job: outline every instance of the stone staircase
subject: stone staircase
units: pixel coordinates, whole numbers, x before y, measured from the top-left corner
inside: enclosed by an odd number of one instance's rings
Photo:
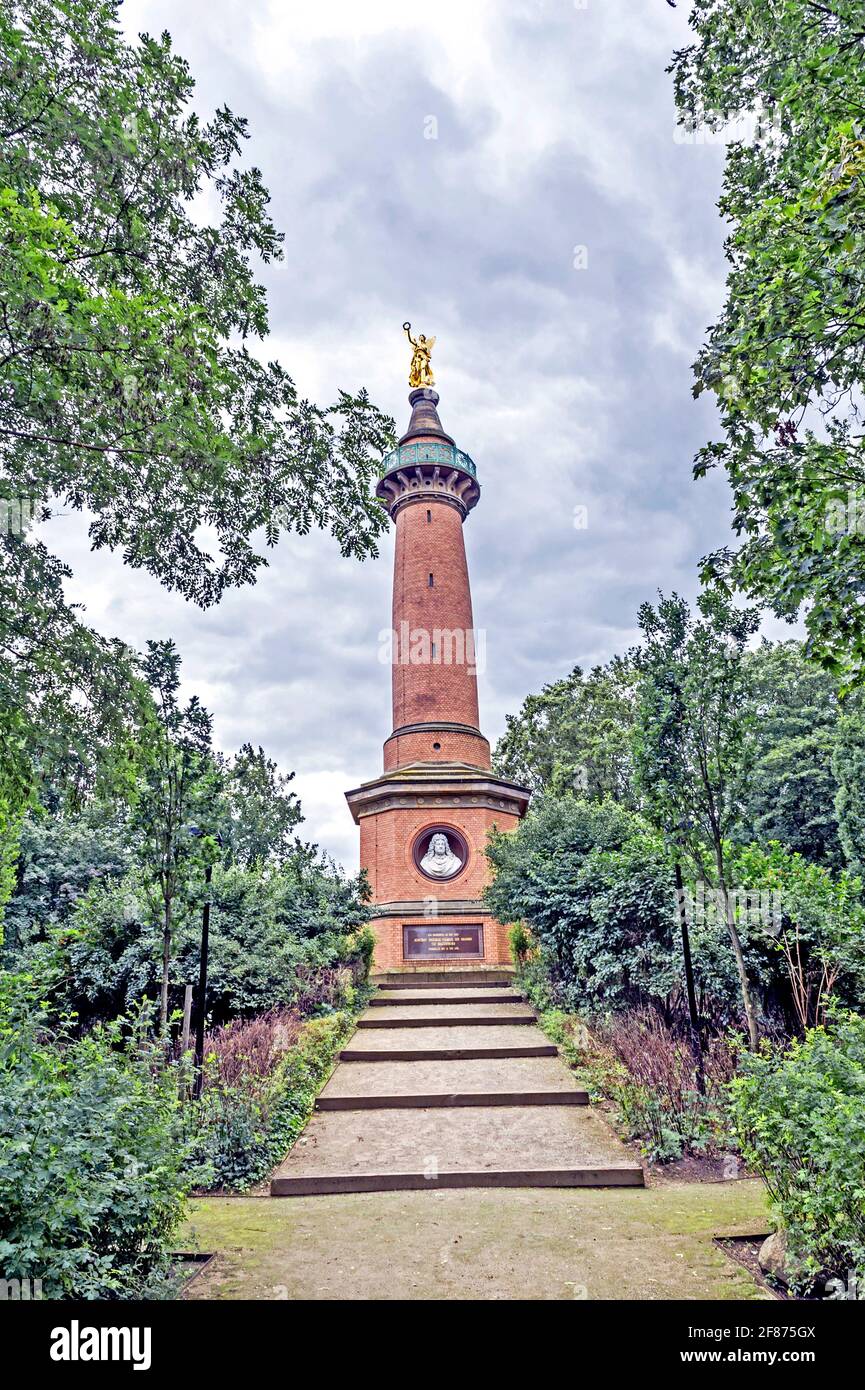
[[[271,1182],[272,1196],[436,1188],[642,1186],[644,1172],[591,1108],[553,1044],[539,1031],[534,1014],[505,972],[462,970],[383,976],[379,988],[317,1102],[315,1115]]]

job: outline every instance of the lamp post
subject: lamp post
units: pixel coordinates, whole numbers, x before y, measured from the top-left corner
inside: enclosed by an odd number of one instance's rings
[[[194,1058],[195,1074],[193,1086],[193,1094],[196,1099],[201,1095],[203,1084],[203,1065],[209,944],[210,910],[210,892],[212,880],[213,856],[208,854],[205,870],[205,899],[203,903],[198,992],[198,1007],[196,1021]],[[199,826],[188,826],[188,833],[193,837],[203,839],[212,838],[220,850],[223,845],[223,838],[218,832],[210,838]]]

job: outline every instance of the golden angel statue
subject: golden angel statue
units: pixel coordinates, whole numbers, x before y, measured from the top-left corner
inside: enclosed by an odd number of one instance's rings
[[[427,338],[421,334],[415,340],[411,334],[411,322],[405,322],[403,327],[412,346],[413,352],[410,369],[409,384],[411,388],[433,387],[435,383],[431,363],[431,353],[436,341],[435,337]]]

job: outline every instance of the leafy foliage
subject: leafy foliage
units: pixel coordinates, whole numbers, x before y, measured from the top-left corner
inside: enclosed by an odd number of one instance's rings
[[[865,1185],[865,1018],[842,1013],[827,1026],[810,1030],[802,1041],[793,1041],[787,1049],[741,1058],[741,1072],[731,1085],[731,1114],[734,1130],[747,1165],[764,1179],[786,1233],[795,1288],[806,1289],[823,1273],[845,1278],[851,1270],[861,1280],[865,1275],[865,1208],[861,1199]]]
[[[280,864],[294,851],[293,829],[303,820],[300,805],[294,793],[288,790],[295,773],[280,774],[276,763],[266,756],[263,749],[245,743],[233,760],[223,762],[224,795],[228,815],[223,828],[226,862],[250,869],[257,864],[268,862]]]
[[[726,247],[729,268],[726,304],[695,362],[695,394],[711,389],[719,401],[724,438],[707,445],[696,458],[695,474],[723,466],[733,489],[735,528],[743,539],[738,553],[726,549],[704,560],[704,575],[722,586],[734,584],[790,619],[804,606],[809,653],[851,684],[860,679],[865,661],[865,526],[861,407],[863,381],[862,318],[865,301],[865,31],[860,0],[695,0],[690,19],[697,41],[676,54],[672,67],[680,121],[726,123],[754,116],[764,123],[763,138],[734,140],[728,147],[720,210],[732,228]]]
[[[310,1117],[316,1097],[335,1062],[337,1051],[356,1026],[353,1013],[343,1011],[302,1024],[295,1013],[271,1013],[247,1023],[233,1024],[206,1039],[207,1073],[201,1100],[188,1107],[185,1119],[196,1163],[208,1171],[211,1188],[244,1189],[263,1177],[284,1157]]]
[[[776,920],[769,933],[757,933],[776,953],[783,965],[789,990],[784,999],[788,1028],[802,1030],[823,1020],[831,997],[865,1008],[865,907],[861,880],[843,871],[836,875],[823,866],[811,864],[799,854],[791,854],[775,842],[765,848],[755,845],[744,848],[735,858],[735,878],[742,889],[771,893],[777,904]]]
[[[69,572],[48,554],[43,543],[0,526],[0,769],[0,792],[9,826],[19,826],[31,797],[51,796],[55,805],[64,800],[75,809],[95,792],[105,796],[124,793],[128,750],[140,735],[150,703],[132,654],[118,641],[107,641],[82,624],[63,596],[63,579]],[[0,461],[0,505],[5,495]]]
[[[256,537],[273,547],[283,531],[329,530],[345,556],[371,556],[387,522],[370,489],[393,426],[361,390],[323,408],[302,399],[281,364],[259,360],[248,341],[267,335],[267,301],[251,270],[252,257],[269,263],[283,256],[260,172],[240,163],[247,123],[222,106],[205,122],[190,109],[195,83],[167,34],[126,42],[118,20],[119,0],[12,0],[0,18],[0,646],[0,761],[14,767],[24,739],[24,773],[3,787],[0,850],[6,892],[10,849],[28,796],[50,762],[78,790],[139,735],[148,703],[131,653],[87,628],[62,592],[69,571],[50,550],[50,518],[57,505],[89,512],[91,545],[119,550],[125,561],[200,604],[216,603],[226,587],[251,582],[264,562]],[[193,218],[192,205],[210,209],[213,221]],[[216,539],[212,554],[201,543],[208,533]]]
[[[844,862],[834,804],[843,770],[833,771],[833,760],[848,756],[836,753],[842,714],[852,712],[852,696],[842,702],[836,680],[805,657],[802,644],[795,640],[773,643],[765,641],[743,656],[743,695],[750,711],[747,760],[751,770],[741,789],[740,814],[730,836],[740,843],[777,841],[812,860],[840,869]],[[518,714],[508,717],[507,728],[495,751],[496,770],[535,791],[570,792],[591,800],[610,798],[639,811],[641,794],[635,783],[632,743],[637,701],[638,652],[631,652],[584,676],[579,669],[526,698]]]
[[[844,862],[834,805],[839,782],[833,766],[842,712],[836,681],[804,657],[801,643],[794,641],[773,644],[765,641],[746,656],[744,674],[753,720],[750,736],[754,746],[748,782],[743,789],[741,824],[734,837],[744,842],[777,842],[817,863],[840,869]]]
[[[634,800],[630,763],[630,729],[633,719],[634,670],[628,658],[615,657],[606,667],[596,667],[586,677],[578,666],[566,678],[545,686],[539,695],[528,695],[518,715],[507,717],[505,733],[496,745],[494,765],[498,773],[534,790],[563,794],[574,791],[588,799],[612,799],[633,808]]]
[[[179,701],[180,659],[172,641],[149,642],[142,669],[155,698],[155,714],[147,745],[142,751],[141,767],[132,810],[132,827],[139,840],[141,858],[158,884],[162,919],[162,976],[160,998],[160,1027],[166,1027],[171,956],[173,942],[175,900],[189,888],[190,869],[212,845],[199,843],[201,834],[213,830],[221,787],[211,750],[211,717],[194,695],[184,707]],[[205,831],[191,823],[196,820],[204,820]],[[199,832],[198,840],[190,833],[194,829]]]
[[[865,719],[857,709],[846,715],[841,721],[833,758],[833,771],[837,784],[835,806],[840,838],[847,860],[852,870],[859,874],[865,874]]]
[[[264,1010],[295,1004],[305,991],[307,979],[355,957],[364,949],[355,934],[367,924],[370,914],[362,898],[367,891],[361,880],[346,878],[325,859],[302,850],[279,871],[260,868],[244,871],[237,868],[214,872],[208,1003],[216,1019],[246,1018]],[[192,981],[197,978],[199,941],[197,930],[186,933],[177,953],[176,978]]]
[[[132,861],[122,823],[112,819],[102,804],[78,813],[63,811],[52,815],[40,806],[34,807],[22,823],[16,870],[15,890],[6,908],[5,962],[13,967],[19,964],[29,948],[69,922],[79,901],[97,884],[112,885],[131,869]]]
[[[513,963],[519,968],[525,967],[532,953],[534,946],[531,934],[522,923],[518,922],[511,926],[508,935],[509,950]]]
[[[242,340],[267,333],[266,296],[251,274],[250,257],[281,260],[281,236],[270,221],[260,170],[238,166],[247,123],[222,106],[207,123],[188,109],[195,85],[185,62],[172,51],[169,34],[127,43],[118,24],[116,0],[82,0],[71,7],[21,0],[3,12],[0,114],[4,137],[1,280],[5,311],[0,425],[5,475],[28,497],[57,495],[92,512],[91,541],[123,550],[126,560],[201,603],[214,602],[226,586],[249,581],[262,562],[250,539],[262,527],[272,545],[282,529],[330,528],[346,556],[371,554],[386,523],[368,490],[391,423],[361,395],[342,394],[331,411],[302,402],[283,368],[252,356]],[[192,220],[190,202],[205,196],[219,214],[213,226]],[[215,527],[221,559],[201,551],[196,538],[203,525]]]
[[[361,879],[348,879],[306,846],[280,870],[257,865],[252,869],[215,867],[213,872],[207,1002],[207,1013],[216,1023],[296,1004],[312,989],[312,983],[342,964],[362,959],[368,972],[370,944],[362,934],[370,915],[364,899],[369,890]],[[52,974],[68,1008],[85,1020],[112,1018],[135,1006],[142,997],[156,998],[161,990],[162,927],[148,878],[137,869],[118,882],[96,882],[80,901],[66,927],[44,950],[52,959]],[[186,910],[174,920],[169,978],[169,1008],[181,1008],[185,983],[198,984],[201,921],[196,897],[191,895]]]
[[[662,598],[656,610],[644,603],[639,618],[645,641],[637,657],[640,680],[633,746],[637,782],[648,819],[682,852],[689,855],[701,879],[707,879],[706,848],[724,901],[726,923],[738,972],[743,1005],[752,1047],[757,1045],[758,1027],[740,936],[730,898],[725,861],[725,840],[739,820],[741,804],[749,776],[751,715],[743,657],[747,640],[757,628],[758,616],[754,610],[739,611],[718,594],[703,593],[698,600],[701,618],[694,621],[686,602],[676,596]]]
[[[620,1008],[650,1000],[663,1009],[678,983],[678,963],[673,942],[674,887],[669,861],[663,846],[638,816],[610,802],[595,804],[568,798],[543,797],[514,833],[492,835],[487,853],[495,875],[484,896],[500,922],[525,922],[566,1007],[591,1011]]]
[[[2,944],[4,907],[12,892],[20,843],[20,835],[26,801],[30,787],[30,774],[25,751],[26,741],[22,734],[22,720],[16,712],[0,707],[0,944]]]
[[[177,1075],[138,1040],[123,1036],[119,1025],[74,1038],[62,1021],[47,1014],[28,978],[0,973],[0,1273],[6,1278],[41,1279],[45,1298],[124,1299],[158,1297],[168,1275],[171,1244],[184,1215],[187,1153],[177,1138]]]

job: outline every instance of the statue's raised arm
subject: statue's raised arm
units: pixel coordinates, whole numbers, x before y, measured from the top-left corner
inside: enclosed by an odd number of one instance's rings
[[[431,352],[437,337],[426,338],[422,333],[416,339],[412,337],[410,322],[405,322],[403,326],[413,350],[410,369],[409,384],[413,389],[424,387],[433,387],[435,383],[431,363]]]

